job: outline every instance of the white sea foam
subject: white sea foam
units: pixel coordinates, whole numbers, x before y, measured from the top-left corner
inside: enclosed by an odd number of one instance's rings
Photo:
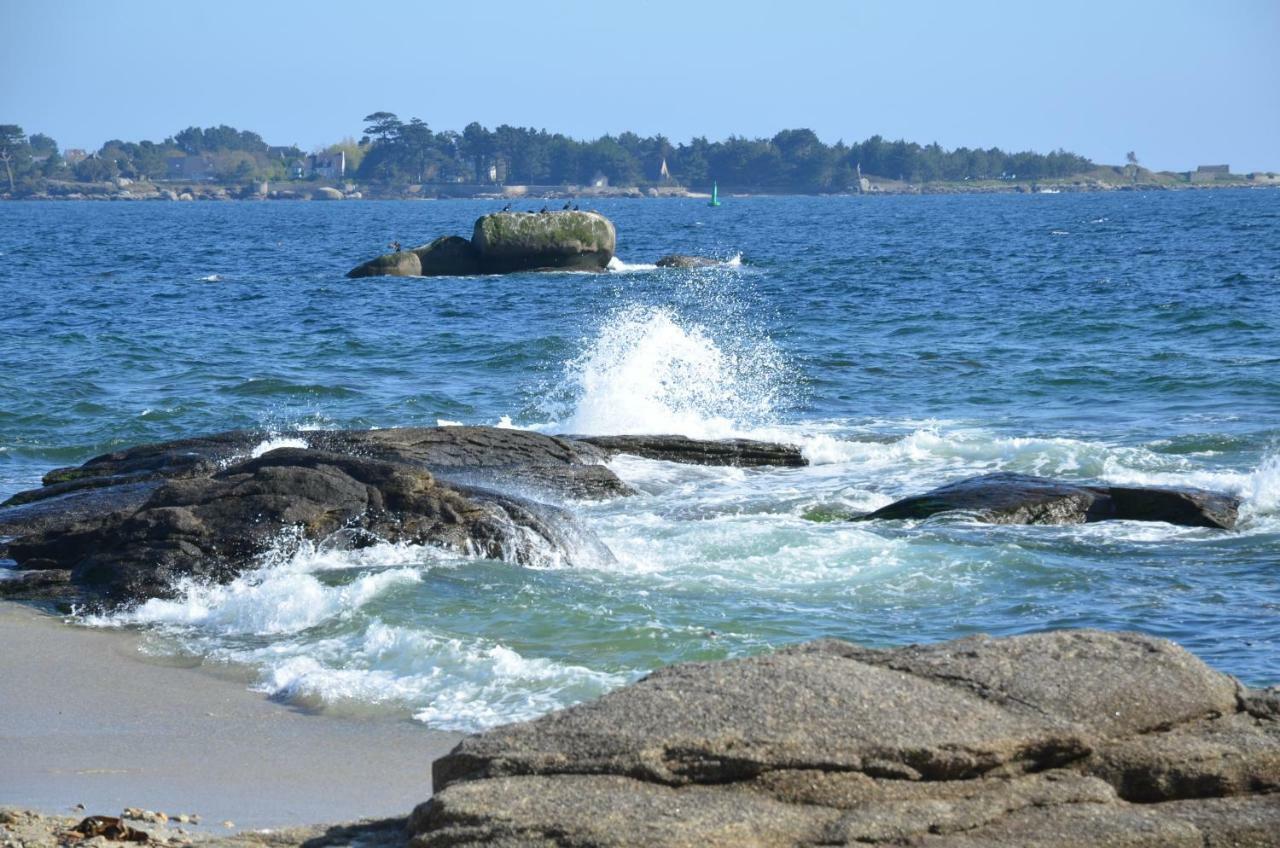
[[[90,617],[88,624],[157,624],[182,625],[216,635],[297,633],[353,612],[381,594],[401,585],[420,582],[421,575],[415,566],[386,567],[394,562],[410,562],[421,558],[421,550],[389,544],[360,551],[337,551],[307,544],[292,557],[282,557],[225,584],[210,584],[189,580],[179,583],[174,598],[154,598],[114,615]],[[322,571],[355,569],[362,566],[380,567],[342,585],[325,585],[315,574]]]
[[[269,452],[277,449],[288,448],[308,449],[309,445],[304,439],[296,437],[278,436],[273,436],[262,441],[251,450],[250,458],[258,458]]]
[[[441,636],[429,630],[390,625],[372,617],[359,632],[341,639],[329,639],[304,652],[289,646],[267,658],[268,664],[257,689],[279,698],[330,705],[351,701],[371,703],[399,702],[412,706],[414,718],[441,729],[474,730],[502,722],[533,718],[563,704],[599,695],[627,681],[626,675],[605,673],[543,658],[531,658],[492,640]]]
[[[609,271],[617,273],[624,273],[657,270],[658,265],[650,263],[629,263],[625,262],[615,255],[610,260],[607,267]]]

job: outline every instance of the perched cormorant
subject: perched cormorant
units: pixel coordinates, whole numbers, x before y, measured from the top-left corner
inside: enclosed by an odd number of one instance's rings
[[[546,213],[548,212],[548,208],[545,204],[544,207],[541,209],[539,214]]]
[[[567,211],[571,209],[571,202],[567,201],[564,206],[563,205],[562,211]]]
[[[580,211],[578,205],[574,204],[572,208],[572,211]]]
[[[503,207],[502,212],[509,212],[511,209],[511,204],[509,203]]]

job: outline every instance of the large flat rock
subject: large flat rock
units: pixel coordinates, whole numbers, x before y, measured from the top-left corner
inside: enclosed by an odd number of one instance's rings
[[[770,466],[789,467],[800,467],[808,464],[798,446],[748,439],[737,438],[714,440],[695,439],[680,435],[616,435],[612,436],[585,436],[569,437],[580,443],[590,444],[612,454],[620,453],[673,462],[713,466],[756,467]]]
[[[437,795],[416,809],[409,823],[417,845],[853,845],[1275,845],[1280,817],[1280,724],[1270,716],[1271,693],[1251,692],[1170,642],[1134,634],[1065,631],[997,639],[976,637],[935,645],[879,650],[828,640],[753,658],[670,667],[590,703],[467,738],[433,767]]]

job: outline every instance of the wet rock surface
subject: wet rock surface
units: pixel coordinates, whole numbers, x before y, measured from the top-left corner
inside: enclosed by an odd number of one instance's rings
[[[1270,712],[1271,692],[1251,692],[1168,641],[1132,634],[1062,631],[1006,638],[972,637],[935,645],[876,650],[828,639],[745,660],[673,666],[590,703],[468,738],[434,766],[436,794],[409,818],[416,845],[914,845],[1057,846],[1276,845],[1280,822],[1280,724]]]
[[[765,466],[798,467],[808,464],[797,446],[745,439],[700,440],[677,435],[624,435],[620,436],[584,436],[568,437],[579,443],[589,444],[611,454],[624,453],[657,460],[712,466],[756,467]]]
[[[304,542],[357,548],[383,541],[430,544],[520,564],[610,559],[612,554],[559,503],[565,500],[612,498],[635,493],[604,464],[619,451],[682,462],[721,465],[803,465],[797,448],[740,440],[710,442],[667,436],[572,439],[510,429],[459,426],[373,430],[312,431],[273,441],[250,431],[233,431],[119,450],[45,475],[43,487],[13,495],[0,509],[0,556],[17,562],[0,580],[0,596],[63,603],[115,603],[167,595],[183,577],[226,582],[257,563],[268,550],[286,555]]]
[[[380,541],[426,543],[522,564],[582,555],[608,557],[608,550],[550,499],[619,496],[632,491],[601,463],[607,455],[593,446],[522,431],[485,428],[451,427],[307,433],[305,447],[270,448],[260,434],[238,431],[120,450],[46,475],[43,488],[17,494],[0,509],[0,552],[19,566],[0,582],[0,595],[31,600],[118,602],[167,595],[177,580],[185,577],[229,581],[269,550],[286,552],[302,540],[357,548]]]
[[[1074,484],[1022,474],[996,473],[969,478],[943,486],[923,494],[902,499],[864,516],[858,520],[893,519],[923,519],[939,513],[954,512],[966,513],[992,523],[1023,524],[1067,524],[1114,520],[1159,521],[1180,525],[1228,529],[1235,528],[1240,501],[1231,495],[1189,488],[1141,487]]]
[[[721,260],[708,257],[679,254],[669,254],[661,257],[655,263],[657,267],[666,268],[689,269],[712,267],[724,264]]]

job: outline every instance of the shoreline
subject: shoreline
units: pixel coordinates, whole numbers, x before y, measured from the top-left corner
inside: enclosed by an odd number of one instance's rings
[[[13,602],[0,601],[0,679],[0,751],[0,796],[6,805],[62,816],[76,815],[75,805],[84,804],[84,815],[118,815],[125,806],[201,816],[203,832],[228,834],[239,828],[278,828],[379,817],[401,817],[432,794],[431,763],[454,747],[463,734],[432,730],[406,719],[338,716],[306,712],[250,691],[226,673],[147,658],[138,652],[140,633],[74,628],[55,617]]]
[[[198,201],[248,202],[429,201],[469,200],[511,201],[560,200],[567,198],[583,200],[705,200],[710,194],[688,190],[653,193],[653,189],[633,187],[604,191],[577,192],[568,187],[547,191],[506,193],[498,186],[491,192],[461,194],[417,192],[409,190],[381,192],[368,186],[358,187],[348,194],[328,198],[320,192],[329,185],[295,186],[265,195],[244,192],[242,186],[230,184],[183,184],[180,195],[170,184],[135,183],[124,189],[88,183],[83,190],[66,194],[37,193],[15,197],[0,191],[0,201],[79,202],[155,202],[178,203]],[[1003,184],[952,182],[939,182],[914,184],[889,181],[874,183],[868,190],[824,193],[777,192],[725,189],[720,195],[726,198],[893,196],[1027,194],[1102,194],[1118,192],[1163,192],[1280,189],[1280,179],[1255,181],[1247,179],[1201,183],[1120,183],[1071,181],[1067,180],[1021,181]],[[140,186],[152,187],[153,191],[138,193]]]

